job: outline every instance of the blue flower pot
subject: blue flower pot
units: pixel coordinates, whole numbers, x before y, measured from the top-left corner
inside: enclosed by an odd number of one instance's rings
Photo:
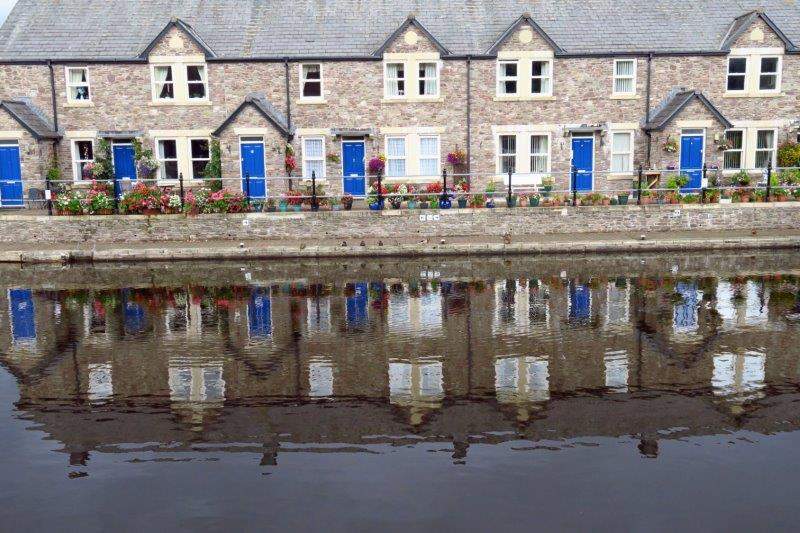
[[[450,209],[452,206],[452,201],[448,199],[446,200],[441,200],[439,201],[439,205],[440,209]]]
[[[384,206],[383,202],[382,201],[380,202],[376,202],[372,203],[369,205],[369,209],[373,211],[379,211],[383,210]]]

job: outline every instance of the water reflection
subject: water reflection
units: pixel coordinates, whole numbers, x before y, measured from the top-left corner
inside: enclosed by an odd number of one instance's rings
[[[20,415],[61,443],[72,458],[133,443],[178,446],[201,442],[269,443],[263,464],[275,464],[280,442],[329,443],[399,442],[411,435],[424,439],[457,441],[454,459],[466,461],[470,441],[564,439],[590,435],[649,435],[638,448],[646,456],[657,456],[659,430],[685,428],[660,439],[746,427],[763,432],[792,429],[800,422],[774,406],[793,401],[800,379],[798,278],[792,275],[699,272],[695,275],[629,274],[604,268],[572,275],[557,267],[544,271],[475,277],[467,269],[452,275],[420,268],[421,276],[390,270],[368,278],[306,276],[296,269],[281,277],[249,276],[205,285],[191,283],[96,289],[76,287],[7,288],[0,295],[0,348],[2,365],[18,379]],[[107,422],[98,425],[85,415],[97,413]]]

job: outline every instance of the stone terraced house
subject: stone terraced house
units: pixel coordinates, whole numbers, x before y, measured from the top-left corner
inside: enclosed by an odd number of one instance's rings
[[[46,171],[55,162],[68,180],[82,181],[82,168],[94,159],[101,138],[110,141],[117,177],[136,178],[133,139],[152,149],[159,162],[158,179],[165,184],[199,179],[210,157],[210,139],[220,139],[222,170],[227,186],[237,188],[249,174],[252,197],[284,189],[285,182],[266,182],[260,178],[285,176],[284,152],[287,141],[295,149],[298,175],[326,180],[330,192],[364,193],[365,162],[379,154],[387,155],[386,180],[430,182],[448,168],[447,152],[463,150],[469,159],[464,167],[478,187],[513,170],[515,185],[533,186],[552,175],[558,188],[568,189],[573,164],[579,190],[627,188],[638,167],[685,169],[699,187],[702,162],[730,173],[774,165],[779,143],[797,139],[800,111],[800,6],[793,0],[697,0],[692,2],[637,0],[296,0],[290,3],[266,0],[20,0],[0,31],[0,200],[3,206],[19,206],[31,187],[43,188]]]

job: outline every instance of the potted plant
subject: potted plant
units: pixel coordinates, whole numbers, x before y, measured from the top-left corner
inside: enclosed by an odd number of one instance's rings
[[[459,208],[462,209],[466,208],[468,203],[469,198],[470,186],[466,179],[461,178],[456,184],[455,188],[457,203]]]
[[[486,202],[486,196],[482,194],[475,194],[470,197],[469,204],[470,208],[481,208],[485,206]]]
[[[288,198],[286,194],[282,194],[279,201],[279,207],[278,207],[280,212],[286,212],[288,209]]]
[[[302,192],[292,190],[285,193],[289,209],[296,212],[301,212],[304,199]]]
[[[89,214],[100,215],[108,215],[113,214],[114,204],[113,195],[110,184],[104,183],[99,183],[93,180],[91,187],[86,196],[84,203],[85,203]]]
[[[376,175],[381,172],[382,174],[385,169],[386,161],[386,155],[380,154],[370,159],[368,163],[368,171],[370,175]]]
[[[447,159],[448,163],[452,166],[454,172],[455,172],[463,168],[466,163],[466,153],[457,146],[455,150],[447,154]]]
[[[772,196],[776,201],[780,202],[784,202],[788,200],[789,194],[787,190],[781,187],[772,190]]]
[[[618,205],[628,205],[629,200],[629,196],[630,196],[628,191],[624,192],[622,192],[618,193],[617,198]]]
[[[265,203],[265,208],[266,212],[273,213],[277,211],[276,203],[274,198],[268,198]]]
[[[439,207],[440,201],[438,197],[430,196],[428,198],[429,208],[432,209],[436,209]]]
[[[155,215],[161,213],[161,189],[155,186],[151,187],[141,181],[132,189],[124,194],[120,200],[120,209],[124,212],[130,214],[136,214]]]
[[[529,207],[539,207],[541,199],[540,195],[536,193],[531,193],[527,198]]]
[[[495,208],[494,198],[494,194],[496,191],[496,185],[494,181],[490,181],[486,186],[485,190],[486,198],[486,202],[485,204],[486,208]]]
[[[729,189],[723,189],[720,193],[719,203],[722,204],[728,204],[732,203],[731,193]]]
[[[156,161],[152,150],[144,147],[140,139],[133,139],[134,158],[136,165],[136,169],[138,178],[144,180],[151,180],[155,178],[159,166],[157,161]]]
[[[662,146],[663,150],[668,153],[677,153],[679,149],[679,145],[677,140],[675,140],[672,136],[668,136]]]
[[[330,198],[330,206],[332,211],[340,211],[342,208],[341,202],[339,198],[334,196]]]
[[[341,197],[341,203],[344,210],[349,211],[352,209],[353,203],[353,196],[349,194],[346,194]]]
[[[517,206],[518,199],[518,195],[516,194],[512,194],[511,196],[507,198],[507,207],[509,208],[513,208]]]
[[[405,196],[408,192],[406,184],[395,184],[388,187],[388,189],[390,194],[389,198],[389,202],[392,208],[397,210],[401,209],[403,200]]]
[[[380,199],[379,201],[378,188],[378,182],[376,181],[371,184],[367,192],[367,202],[370,210],[377,211],[383,210],[386,196],[389,192],[385,185],[381,184],[380,187]]]

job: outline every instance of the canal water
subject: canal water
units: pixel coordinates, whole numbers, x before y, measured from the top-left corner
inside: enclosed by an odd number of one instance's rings
[[[796,529],[800,463],[800,257],[794,252],[743,254],[393,260],[0,267],[0,521],[3,530],[285,530],[366,531],[469,530],[711,530]]]

